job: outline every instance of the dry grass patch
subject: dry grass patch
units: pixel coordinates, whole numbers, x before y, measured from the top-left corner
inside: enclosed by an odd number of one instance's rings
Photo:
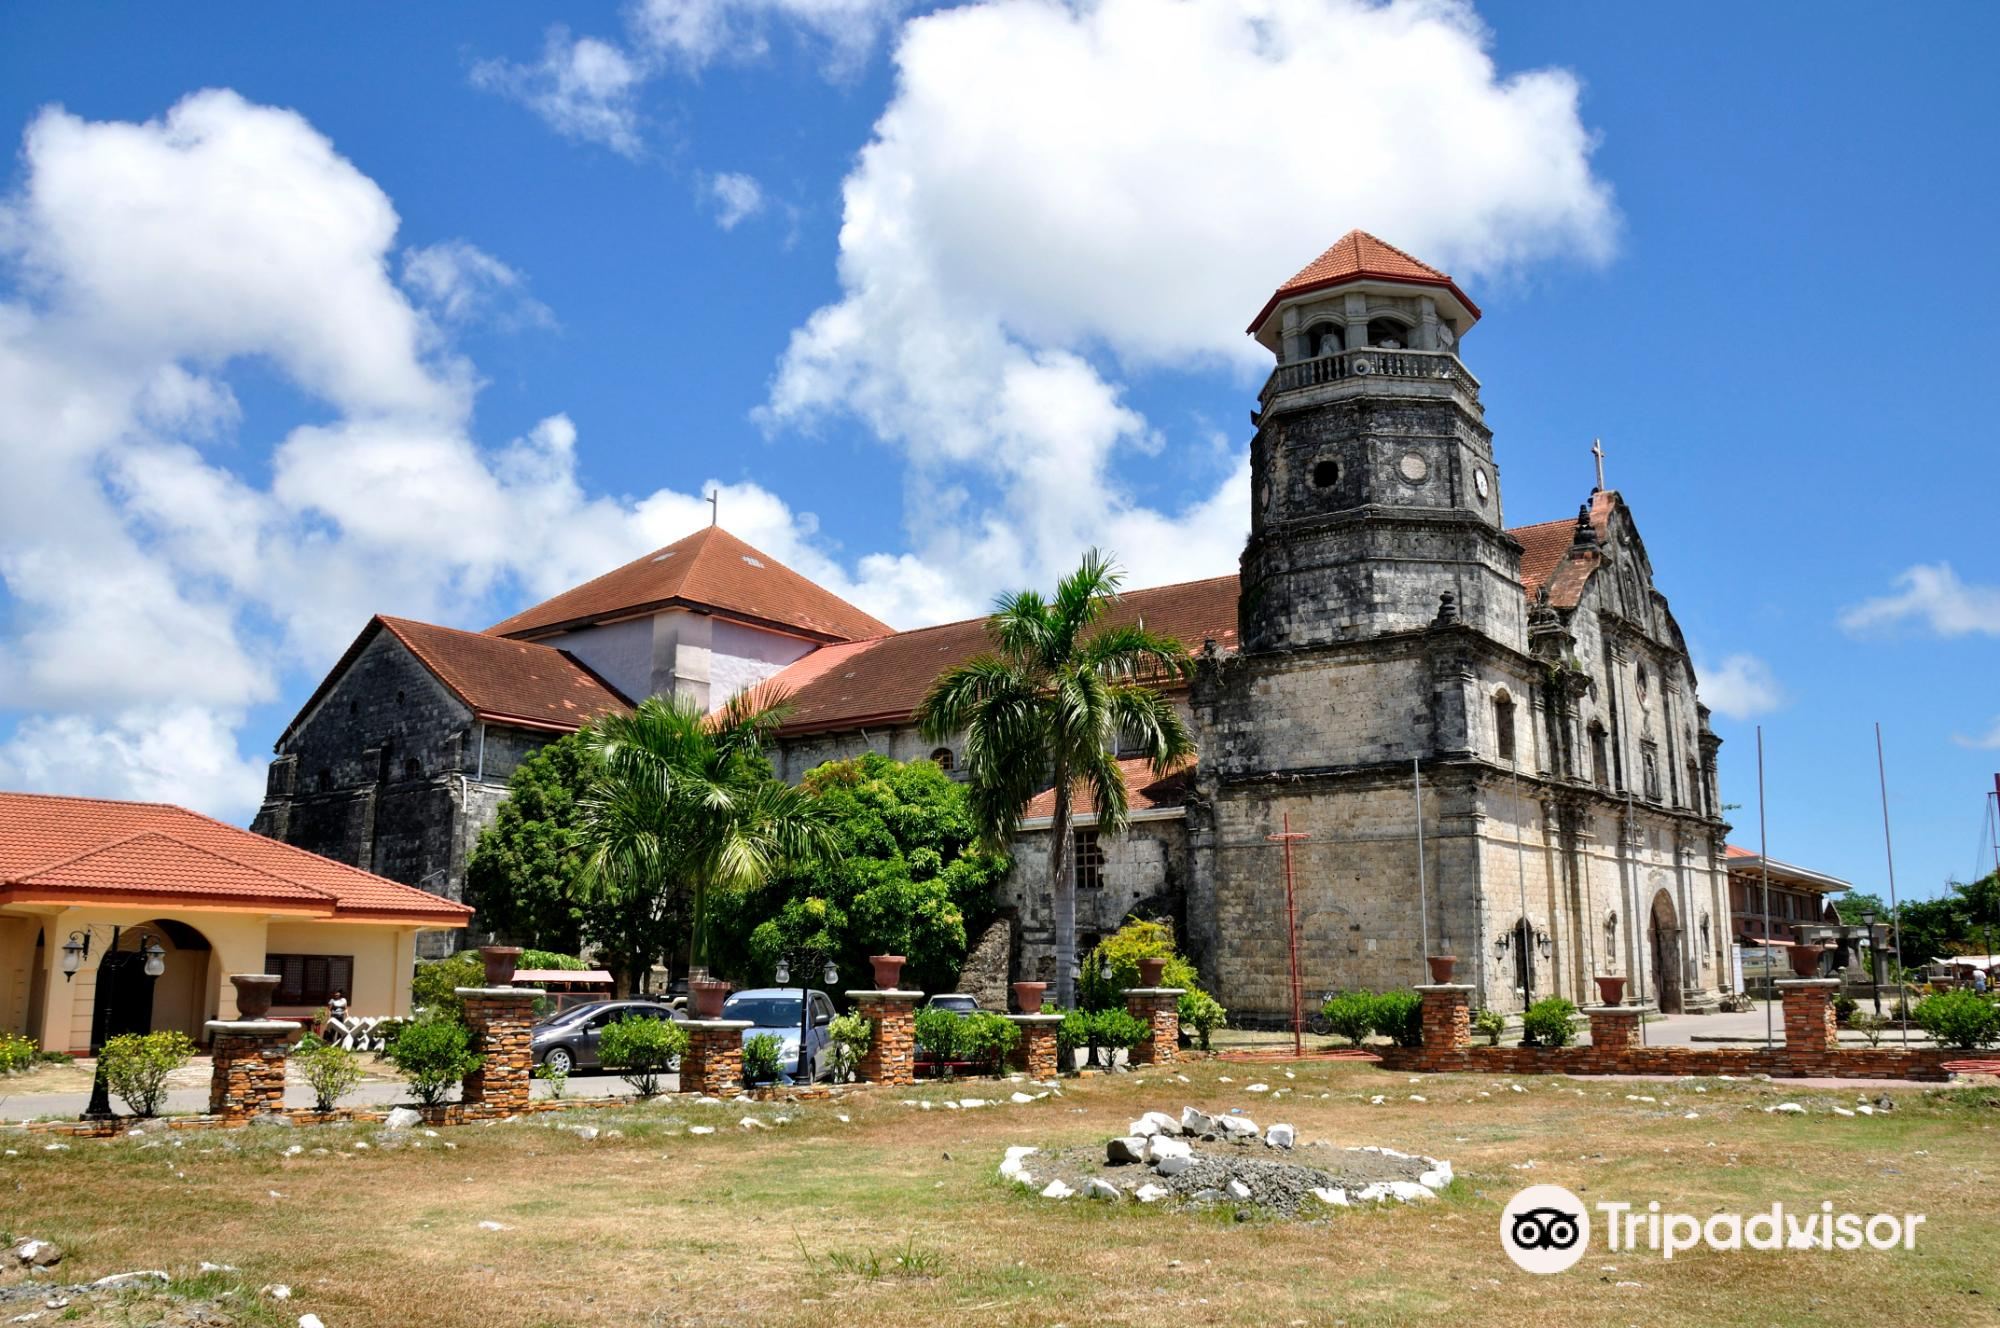
[[[1898,1091],[1898,1110],[1871,1118],[1832,1115],[1857,1095],[1745,1083],[1522,1079],[1408,1077],[1345,1062],[1247,1066],[1207,1062],[1186,1069],[1080,1080],[1044,1102],[952,1111],[946,1098],[1005,1098],[1014,1086],[977,1082],[862,1094],[833,1104],[696,1107],[677,1098],[630,1110],[593,1110],[395,1138],[372,1126],[143,1137],[44,1153],[36,1137],[7,1136],[20,1155],[0,1159],[6,1231],[54,1238],[71,1252],[66,1273],[93,1276],[142,1266],[191,1271],[203,1259],[236,1265],[246,1285],[285,1281],[332,1328],[377,1325],[603,1324],[928,1325],[973,1314],[984,1324],[1404,1324],[1468,1317],[1549,1323],[1816,1324],[1866,1305],[1876,1322],[1959,1322],[2000,1302],[1990,1254],[2000,1240],[1989,1189],[2000,1164],[1993,1094]],[[1303,1138],[1385,1146],[1450,1159],[1463,1180],[1440,1202],[1337,1214],[1312,1225],[1040,1198],[998,1180],[994,1168],[1009,1143],[1056,1147],[1102,1140],[1143,1110],[1187,1104],[1294,1123]],[[1498,1209],[1517,1188],[1538,1182],[1695,1213],[1770,1205],[1929,1213],[1917,1254],[1693,1254],[1674,1261],[1596,1257],[1558,1278],[1519,1274],[1498,1248]],[[1781,1099],[1810,1106],[1805,1117],[1764,1112]],[[774,1123],[767,1131],[741,1129],[745,1114]],[[1287,1092],[1249,1094],[1253,1080]],[[588,1142],[564,1125],[597,1127]]]

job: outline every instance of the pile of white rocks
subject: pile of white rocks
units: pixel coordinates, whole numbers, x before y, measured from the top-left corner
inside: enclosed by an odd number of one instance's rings
[[[1427,1201],[1453,1180],[1450,1162],[1379,1147],[1341,1148],[1320,1142],[1299,1146],[1295,1127],[1281,1122],[1264,1128],[1239,1112],[1212,1115],[1189,1106],[1177,1117],[1149,1111],[1105,1143],[1101,1157],[1089,1149],[1047,1153],[1028,1145],[1007,1148],[999,1175],[1051,1199],[1087,1198],[1153,1203],[1172,1198],[1186,1202],[1248,1205],[1296,1218],[1320,1215],[1333,1208],[1381,1202]]]

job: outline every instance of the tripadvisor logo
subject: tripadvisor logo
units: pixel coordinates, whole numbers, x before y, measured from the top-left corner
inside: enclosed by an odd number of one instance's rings
[[[1703,1247],[1713,1251],[1841,1250],[1914,1250],[1917,1230],[1927,1219],[1921,1214],[1859,1214],[1835,1211],[1831,1201],[1822,1201],[1817,1210],[1792,1211],[1779,1202],[1755,1214],[1717,1213],[1704,1219],[1691,1214],[1667,1212],[1655,1201],[1638,1210],[1629,1202],[1600,1202],[1591,1206],[1601,1218],[1606,1252],[1653,1252],[1670,1261],[1680,1253]],[[1508,1202],[1501,1216],[1501,1242],[1509,1257],[1523,1270],[1537,1274],[1559,1273],[1575,1265],[1590,1247],[1592,1224],[1589,1210],[1579,1198],[1561,1186],[1542,1184],[1523,1189]]]

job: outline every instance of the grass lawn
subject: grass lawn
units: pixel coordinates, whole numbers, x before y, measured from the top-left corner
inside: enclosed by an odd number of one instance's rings
[[[645,1108],[581,1111],[390,1139],[377,1126],[145,1135],[45,1152],[47,1136],[0,1133],[0,1231],[50,1238],[68,1250],[64,1281],[147,1267],[192,1277],[201,1260],[235,1266],[241,1303],[267,1282],[295,1288],[281,1315],[253,1308],[238,1322],[290,1322],[310,1310],[332,1328],[362,1325],[786,1324],[1162,1325],[1992,1323],[2000,1309],[2000,1089],[1896,1090],[1894,1112],[1839,1118],[1860,1092],[1756,1083],[1410,1077],[1342,1061],[1286,1067],[1203,1062],[1182,1069],[1072,1081],[1059,1098],[972,1110],[912,1109],[898,1098],[1004,1097],[1016,1086],[983,1081],[857,1095],[832,1104],[701,1107],[673,1098]],[[1177,1112],[1184,1103],[1294,1123],[1303,1138],[1388,1146],[1450,1159],[1462,1180],[1439,1202],[1343,1212],[1313,1224],[1038,1198],[995,1177],[1004,1146],[1101,1140],[1145,1108]],[[1606,1255],[1597,1247],[1571,1272],[1539,1279],[1517,1271],[1498,1246],[1499,1209],[1516,1190],[1536,1181],[1565,1185],[1589,1202],[1611,1198],[1696,1214],[1770,1207],[1928,1214],[1915,1251]],[[744,1115],[791,1122],[756,1132],[737,1125]],[[1805,1116],[1764,1111],[1784,1100],[1807,1106]],[[1280,1097],[1246,1092],[1253,1080],[1291,1091]],[[605,1132],[587,1142],[562,1125],[587,1124]]]

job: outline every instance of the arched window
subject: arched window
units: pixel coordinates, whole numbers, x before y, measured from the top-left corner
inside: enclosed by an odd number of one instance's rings
[[[423,775],[422,765],[416,757],[405,758],[403,765],[403,776],[405,780],[420,780]]]
[[[1494,713],[1496,744],[1499,759],[1504,762],[1513,762],[1516,757],[1515,705],[1510,693],[1503,689],[1494,696]]]
[[[1401,322],[1391,319],[1379,318],[1370,321],[1367,326],[1368,346],[1389,349],[1401,349],[1408,345],[1408,331]]]
[[[954,769],[954,755],[951,749],[947,747],[941,747],[931,752],[930,759],[942,771],[949,772]]]
[[[1328,322],[1313,325],[1307,332],[1309,353],[1314,357],[1339,353],[1345,348],[1342,329],[1336,324]]]
[[[317,791],[322,793],[330,791],[332,787],[332,775],[330,769],[321,766],[316,773]]]
[[[1601,722],[1593,720],[1588,729],[1590,753],[1592,765],[1591,777],[1597,788],[1608,791],[1610,787],[1610,777],[1607,733]]]

